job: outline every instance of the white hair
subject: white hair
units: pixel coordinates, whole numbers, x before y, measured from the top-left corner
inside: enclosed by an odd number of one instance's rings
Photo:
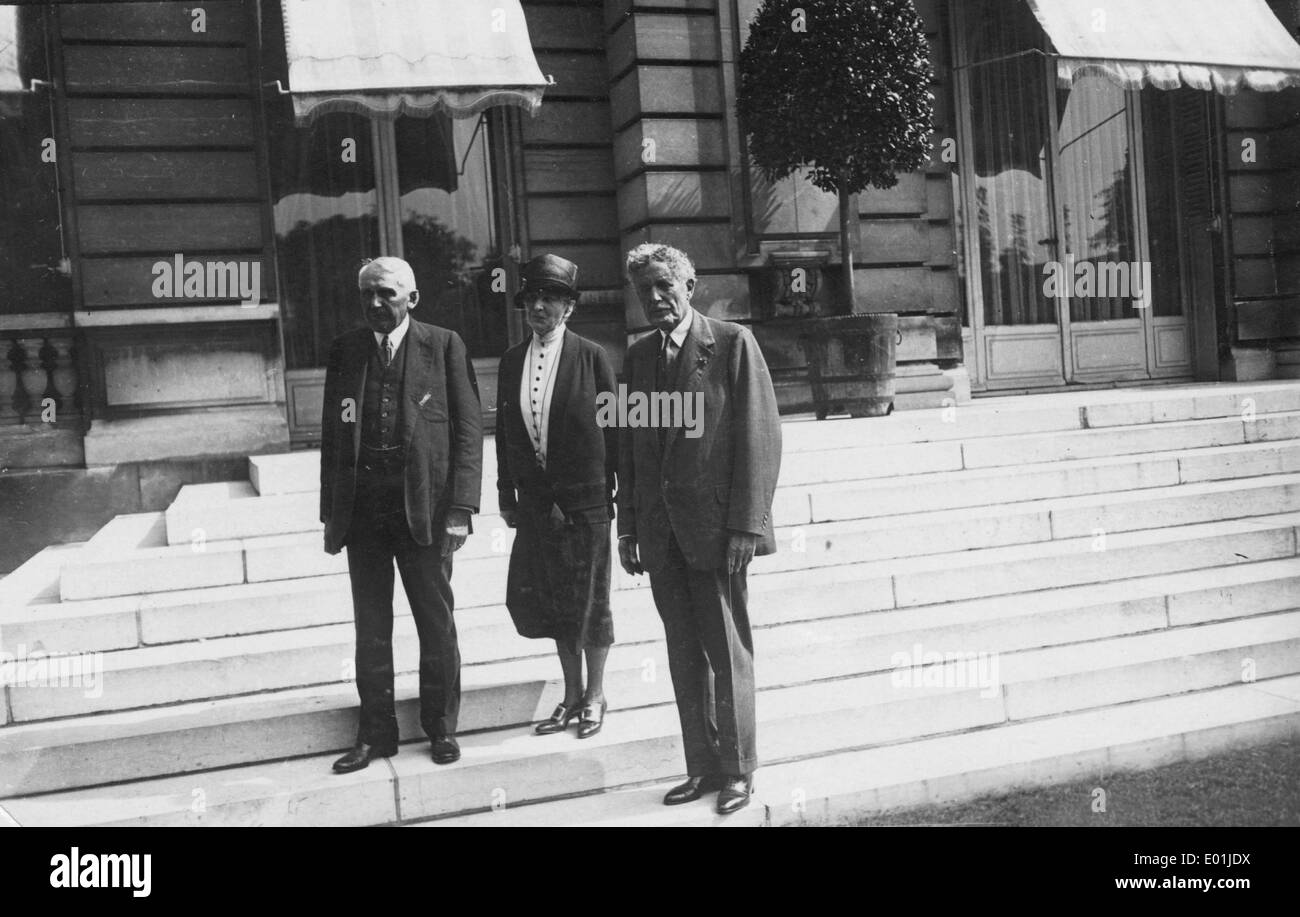
[[[646,242],[639,245],[629,251],[626,256],[625,271],[629,281],[634,272],[642,271],[652,262],[662,263],[666,266],[676,280],[685,281],[695,279],[695,267],[689,256],[680,250],[666,244]]]
[[[417,289],[413,271],[409,263],[402,259],[392,256],[381,256],[365,263],[358,272],[358,288],[368,273],[380,272],[391,275],[404,285],[408,291]]]

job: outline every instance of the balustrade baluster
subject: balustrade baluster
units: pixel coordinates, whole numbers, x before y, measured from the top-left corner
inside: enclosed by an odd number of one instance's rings
[[[19,338],[20,362],[19,381],[23,396],[17,407],[23,420],[28,423],[39,422],[42,410],[42,399],[48,383],[48,374],[41,362],[40,351],[45,339],[39,338]]]
[[[12,424],[20,421],[16,403],[18,388],[16,342],[0,338],[0,424]]]
[[[74,360],[73,341],[70,337],[52,337],[48,344],[51,353],[49,361],[51,385],[48,390],[56,400],[60,417],[74,415],[80,413],[77,372]]]

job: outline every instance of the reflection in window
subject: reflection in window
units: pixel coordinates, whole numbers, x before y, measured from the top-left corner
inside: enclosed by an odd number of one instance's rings
[[[30,88],[32,79],[49,80],[44,8],[0,6],[0,314],[69,310],[71,306],[70,268],[62,244],[57,167],[46,141],[54,136],[49,87]]]
[[[1072,296],[1069,301],[1072,322],[1138,318],[1131,292],[1141,291],[1142,271],[1134,277],[1131,269],[1137,261],[1130,142],[1128,93],[1101,76],[1083,76],[1069,89],[1058,90],[1060,169],[1057,185],[1064,221],[1064,251],[1076,265],[1092,264],[1097,279],[1128,277],[1128,290],[1097,290],[1125,295]]]
[[[776,183],[769,182],[758,168],[751,168],[750,173],[753,230],[759,236],[795,236],[811,234],[839,234],[838,195],[818,189],[806,176],[810,170],[805,168]]]
[[[1042,55],[1025,51],[1044,47],[1045,40],[1027,5],[985,1],[958,8],[965,14],[965,27],[970,30],[969,77],[974,148],[975,197],[980,257],[984,322],[989,325],[1057,324],[1056,303],[1043,292],[1044,267],[1055,258],[1053,222],[1048,184],[1050,175],[1046,103],[1046,77]]]
[[[287,369],[324,367],[330,342],[341,333],[362,323],[356,281],[362,259],[380,254],[379,212],[370,124],[365,117],[337,112],[319,118],[309,127],[295,127],[290,97],[268,99],[270,156],[280,295]]]
[[[422,290],[417,315],[422,320],[458,331],[472,356],[497,356],[508,347],[504,291],[492,292],[492,269],[501,266],[493,218],[494,211],[489,156],[489,118],[451,120],[438,116],[430,118],[400,118],[396,125],[397,158],[403,252]]]

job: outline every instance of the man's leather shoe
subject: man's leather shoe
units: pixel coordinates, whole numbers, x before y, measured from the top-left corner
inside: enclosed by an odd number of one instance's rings
[[[717,798],[716,807],[716,812],[721,815],[731,814],[748,805],[753,789],[753,774],[740,777],[730,776],[726,778]]]
[[[398,750],[396,744],[383,746],[358,742],[349,752],[333,763],[333,770],[341,774],[353,772],[367,767],[374,758],[389,757],[396,754]]]
[[[459,747],[454,736],[441,736],[432,740],[432,757],[434,762],[441,765],[453,763],[459,759],[461,755]]]
[[[679,805],[697,800],[705,793],[720,789],[723,783],[723,778],[716,776],[690,776],[686,781],[668,791],[663,801],[666,806]]]

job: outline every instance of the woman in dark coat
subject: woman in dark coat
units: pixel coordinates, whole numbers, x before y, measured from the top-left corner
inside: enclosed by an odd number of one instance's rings
[[[541,255],[524,266],[517,301],[533,334],[504,354],[499,367],[496,431],[499,507],[506,524],[516,529],[507,582],[507,607],[521,636],[554,639],[565,679],[565,696],[550,718],[535,726],[539,735],[565,731],[570,720],[579,718],[578,738],[590,737],[601,730],[607,705],[603,690],[604,665],[614,635],[610,607],[611,521],[617,459],[617,430],[596,425],[597,394],[616,391],[615,374],[602,348],[565,328],[577,302],[576,265],[554,255]],[[583,655],[588,679],[583,687]]]

